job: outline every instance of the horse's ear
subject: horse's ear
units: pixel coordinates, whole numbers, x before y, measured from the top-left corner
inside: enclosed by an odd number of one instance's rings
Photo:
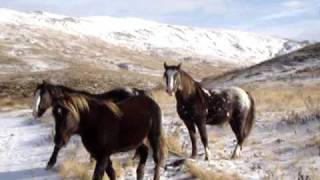
[[[164,68],[167,69],[168,67],[169,66],[165,63],[167,62],[164,62]]]
[[[178,69],[180,69],[182,65],[182,63],[179,63],[177,66]]]

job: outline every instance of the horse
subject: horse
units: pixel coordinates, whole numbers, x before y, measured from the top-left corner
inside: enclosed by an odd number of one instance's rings
[[[144,94],[143,90],[140,90],[136,88],[131,88],[133,89],[127,87],[114,89],[110,91],[104,93],[98,94],[92,94],[88,92],[76,90],[71,88],[60,85],[56,85],[48,83],[44,81],[40,84],[38,84],[34,92],[33,115],[36,118],[42,117],[42,116],[46,111],[49,108],[58,100],[56,99],[62,98],[71,94],[79,94],[94,98],[105,100],[109,100],[115,102],[119,102],[124,100],[132,96]],[[48,163],[47,162],[46,170],[51,169],[55,165],[59,151],[59,149],[55,148]],[[92,162],[92,157],[91,160]]]
[[[192,146],[191,158],[196,158],[197,154],[196,133],[196,126],[199,132],[201,140],[205,150],[205,160],[210,160],[210,152],[208,146],[208,140],[206,128],[206,124],[211,125],[216,125],[228,122],[236,137],[237,143],[231,156],[231,160],[237,157],[240,157],[240,153],[243,143],[250,133],[251,130],[254,123],[255,115],[255,106],[253,97],[249,93],[238,87],[232,87],[221,89],[213,89],[209,90],[202,87],[200,83],[194,80],[191,76],[181,69],[181,63],[176,66],[170,66],[164,63],[164,78],[166,91],[170,96],[175,95],[177,106],[177,111],[180,118],[182,119],[188,130]]]
[[[161,164],[165,153],[165,143],[162,128],[162,116],[160,107],[153,99],[148,96],[133,96],[116,104],[110,101],[94,99],[84,95],[76,94],[78,95],[69,95],[56,101],[53,107],[53,114],[55,121],[55,127],[56,133],[54,138],[55,148],[59,149],[66,145],[71,136],[75,134],[80,135],[83,144],[86,149],[97,162],[93,174],[93,179],[98,180],[102,179],[105,171],[111,180],[116,179],[115,174],[110,157],[113,154],[135,149],[139,155],[140,159],[136,172],[139,180],[143,178],[145,164],[147,160],[149,148],[144,140],[148,138],[153,154],[153,159],[155,164],[154,173],[154,179],[158,180],[160,177],[159,173]]]

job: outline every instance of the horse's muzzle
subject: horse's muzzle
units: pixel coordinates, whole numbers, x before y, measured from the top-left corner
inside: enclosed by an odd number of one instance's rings
[[[32,114],[35,120],[36,119],[39,117],[38,112],[34,111],[33,110]]]
[[[174,91],[172,90],[166,89],[167,94],[171,96],[173,96],[174,95]]]

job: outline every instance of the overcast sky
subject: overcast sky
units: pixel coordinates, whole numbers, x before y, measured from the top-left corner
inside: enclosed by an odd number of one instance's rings
[[[0,0],[0,7],[21,10],[41,10],[61,14],[73,16],[99,16],[103,15],[119,17],[136,17],[171,24],[175,24],[211,28],[224,28],[255,32],[260,33],[273,35],[281,37],[299,40],[305,40],[320,41],[320,0]]]

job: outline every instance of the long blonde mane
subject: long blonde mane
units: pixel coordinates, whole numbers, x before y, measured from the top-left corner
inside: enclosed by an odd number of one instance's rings
[[[89,105],[87,99],[83,96],[75,95],[73,95],[66,98],[65,98],[58,102],[58,104],[65,108],[69,110],[77,121],[81,120],[80,119],[80,113],[84,111],[89,111]]]
[[[192,78],[192,77],[182,70],[180,70],[181,81],[180,84],[181,87],[188,97],[188,95],[190,95],[195,92],[195,88],[194,81]]]
[[[121,118],[123,115],[123,113],[119,107],[113,102],[109,100],[107,101],[104,102],[104,103],[111,111],[117,118]]]

